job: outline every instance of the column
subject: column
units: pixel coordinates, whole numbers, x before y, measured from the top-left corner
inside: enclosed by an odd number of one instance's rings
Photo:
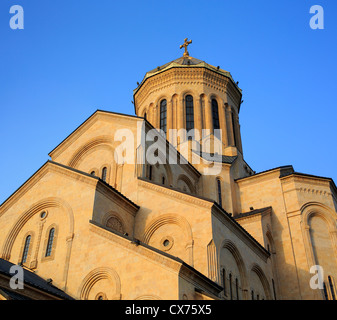
[[[205,97],[205,129],[209,129],[211,134],[212,132],[213,134],[213,122],[212,111],[211,100],[207,97]]]
[[[194,114],[195,128],[199,132],[200,140],[202,137],[202,111],[201,98],[199,97],[198,96],[195,100]]]
[[[227,116],[228,122],[227,121],[228,126],[229,130],[228,129],[229,139],[229,145],[231,146],[235,146],[234,133],[233,120],[233,116],[232,111],[230,106],[228,106],[227,111],[228,118]]]
[[[237,143],[237,147],[241,152],[242,154],[242,146],[240,130],[239,118],[238,115],[234,114],[236,115],[233,114],[235,121],[234,120],[235,125],[236,135]]]
[[[228,133],[227,128],[226,111],[226,104],[221,104],[221,105],[219,109],[220,127],[220,128],[222,131],[222,143],[226,146],[228,146]]]
[[[183,129],[185,129],[184,116],[184,99],[181,97],[178,98],[177,109],[177,128],[178,130]],[[184,135],[180,137],[180,143],[184,142],[186,138],[184,133]]]
[[[171,99],[167,101],[167,139],[168,141],[170,137],[169,136],[170,129],[174,128],[173,127],[173,111],[172,113],[173,108],[172,105],[173,107],[172,99]]]

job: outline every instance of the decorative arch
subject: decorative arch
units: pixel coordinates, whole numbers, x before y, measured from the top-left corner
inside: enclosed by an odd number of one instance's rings
[[[116,287],[115,296],[114,294],[113,300],[120,300],[121,296],[121,285],[120,278],[116,271],[114,269],[106,267],[100,267],[93,270],[87,274],[87,275],[83,280],[79,288],[78,295],[79,296],[81,300],[88,300],[89,295],[90,291],[94,285],[95,284],[100,280],[108,279],[109,280],[115,283]]]
[[[191,227],[187,220],[185,218],[175,214],[164,214],[160,216],[153,219],[148,225],[145,229],[144,234],[141,240],[146,244],[148,244],[153,234],[157,230],[162,226],[166,224],[175,224],[182,228],[186,235],[188,240],[186,247],[189,257],[189,264],[193,267],[193,235]]]
[[[116,221],[118,221],[121,227],[121,230],[113,229],[121,233],[124,233],[125,231],[125,223],[123,219],[122,219],[118,213],[111,211],[112,212],[108,212],[103,216],[102,221],[102,225],[107,226],[108,221],[111,219],[116,219]]]
[[[315,215],[319,216],[326,221],[329,227],[329,231],[331,231],[336,230],[337,224],[337,217],[336,212],[335,212],[330,208],[323,204],[318,202],[308,202],[301,207],[302,221],[303,226],[305,227],[309,227],[309,221],[311,217]]]
[[[38,202],[31,206],[28,210],[21,214],[9,232],[5,239],[4,245],[3,245],[1,257],[6,260],[10,260],[11,254],[12,249],[15,241],[20,231],[27,222],[30,219],[37,213],[38,213],[45,209],[55,207],[60,208],[65,211],[68,216],[69,228],[69,234],[67,238],[72,239],[74,231],[74,218],[72,209],[68,203],[59,198],[51,197]]]
[[[255,263],[253,263],[250,269],[251,271],[256,273],[262,284],[264,291],[265,295],[266,293],[266,298],[267,300],[271,300],[272,298],[270,290],[270,286],[268,281],[263,271],[260,266]]]
[[[220,249],[221,248],[223,248],[228,250],[233,256],[235,260],[239,270],[241,281],[242,291],[242,295],[244,299],[248,299],[248,294],[247,296],[248,290],[248,282],[246,269],[244,261],[239,251],[235,245],[231,240],[227,239],[222,242]],[[221,249],[220,252],[218,256],[218,265],[221,265]]]
[[[135,300],[162,300],[159,296],[151,295],[143,295],[141,296],[140,296],[134,299]]]
[[[311,231],[310,222],[311,218],[317,216],[324,220],[327,225],[331,243],[332,250],[336,262],[337,256],[337,233],[336,212],[327,206],[321,203],[317,202],[308,202],[301,207],[302,220],[301,221],[301,226],[304,243],[305,250],[309,269],[312,266],[317,264],[315,257],[314,249],[311,236]]]
[[[76,168],[80,161],[83,156],[91,151],[95,148],[99,146],[104,146],[106,147],[113,152],[115,158],[117,155],[113,147],[114,142],[111,136],[101,136],[88,141],[82,146],[76,150],[67,165],[73,168]]]
[[[190,190],[191,193],[194,194],[196,193],[195,187],[194,186],[190,179],[184,174],[180,174],[182,175],[179,175],[177,179],[177,184],[180,180],[183,181],[187,185]]]

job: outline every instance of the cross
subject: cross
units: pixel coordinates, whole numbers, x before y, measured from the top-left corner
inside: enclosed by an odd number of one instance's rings
[[[182,45],[180,45],[180,49],[183,48],[185,49],[185,51],[183,55],[184,57],[188,57],[189,55],[188,51],[187,50],[187,46],[192,43],[192,40],[187,41],[188,38],[185,38],[184,40],[184,44]]]

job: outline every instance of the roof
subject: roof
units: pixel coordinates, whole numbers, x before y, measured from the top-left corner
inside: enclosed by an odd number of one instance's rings
[[[72,171],[85,176],[95,179],[99,181],[115,193],[125,200],[130,204],[137,209],[141,208],[119,191],[103,180],[101,178],[90,174],[79,170],[60,163],[49,160],[47,162],[55,165]]]
[[[156,253],[179,263],[186,268],[189,269],[205,281],[220,291],[222,290],[222,287],[217,283],[209,278],[181,259],[168,253],[143,242],[138,239],[131,237],[127,235],[122,235],[107,227],[95,221],[91,220],[88,222],[109,232],[114,234],[119,237],[124,239],[130,241],[138,246],[140,246],[148,249]]]
[[[13,193],[1,204],[0,205],[0,209],[6,203],[18,192],[26,185],[27,185],[32,178],[39,172],[44,168],[49,165],[54,165],[71,171],[76,173],[87,177],[98,181],[109,189],[121,198],[123,199],[133,207],[138,210],[140,207],[127,197],[116,189],[98,177],[85,172],[79,170],[60,163],[52,161],[53,160],[48,160],[29,178]]]
[[[208,153],[202,152],[198,152],[194,150],[193,151],[193,152],[208,161],[215,162],[219,162],[224,163],[231,164],[236,160],[237,156],[228,156],[215,153],[215,154]]]
[[[98,109],[91,115],[74,130],[65,138],[51,151],[47,154],[52,157],[52,153],[60,146],[71,136],[86,124],[91,119],[96,115],[100,113],[103,114],[108,114],[115,115],[119,116],[132,118],[144,120],[145,119],[136,115],[132,115],[115,112],[104,110]]]
[[[241,94],[242,91],[234,81],[234,80],[231,75],[230,72],[224,70],[219,67],[216,67],[209,64],[201,60],[189,56],[187,57],[181,57],[156,68],[146,73],[142,81],[138,87],[134,90],[134,94],[138,91],[141,86],[146,80],[147,79],[155,75],[167,70],[175,67],[179,68],[184,67],[202,67],[208,69],[224,76],[230,79]]]
[[[252,210],[248,212],[243,213],[235,215],[234,218],[235,219],[239,219],[245,217],[251,216],[259,214],[267,213],[271,213],[272,209],[272,207],[271,206],[267,207],[258,209]]]
[[[23,279],[25,284],[43,291],[56,297],[68,300],[75,300],[73,298],[61,290],[33,272],[23,268],[24,277]],[[9,273],[11,268],[14,264],[4,259],[0,258],[0,273],[12,277],[14,273]],[[14,298],[16,297],[19,298],[15,292],[10,292],[10,296]],[[21,299],[23,299],[22,295],[20,294]],[[6,289],[6,293],[10,290]]]

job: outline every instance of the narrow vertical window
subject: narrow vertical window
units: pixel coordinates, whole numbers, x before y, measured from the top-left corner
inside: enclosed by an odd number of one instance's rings
[[[255,300],[254,295],[254,291],[252,289],[251,294],[251,299],[254,300]]]
[[[162,179],[162,184],[165,185],[166,179],[165,181],[165,176],[163,176]]]
[[[223,269],[223,282],[224,294],[226,294],[226,271],[227,270]]]
[[[165,99],[160,102],[160,129],[164,131],[166,135],[167,127],[167,101]]]
[[[217,187],[218,199],[218,203],[222,208],[222,197],[221,184],[221,180],[219,179],[217,179]]]
[[[102,179],[105,183],[106,181],[107,173],[107,169],[105,166],[102,170]]]
[[[325,299],[326,300],[328,300],[328,296],[326,284],[327,283],[323,282],[323,291]]]
[[[331,276],[328,276],[328,279],[331,293],[332,297],[332,300],[336,300],[335,293],[335,291],[333,283]]]
[[[47,245],[46,252],[45,256],[47,257],[51,255],[53,242],[54,238],[55,229],[53,228],[52,228],[49,233],[48,241]]]
[[[152,170],[153,170],[151,165],[149,165],[148,170],[149,170],[148,175],[148,179],[151,180],[152,180]]]
[[[277,300],[276,294],[275,283],[273,278],[272,280],[272,284],[274,296],[274,300]]]
[[[232,113],[232,118],[231,116],[232,120],[233,133],[234,145],[235,146],[237,146],[237,140],[236,135],[235,124],[234,113]]]
[[[147,115],[148,114],[144,113],[144,119],[147,120]]]
[[[257,294],[257,300],[259,300],[259,294]]]
[[[229,285],[230,295],[230,299],[233,300],[232,284],[232,274],[229,274]]]
[[[193,129],[194,129],[194,113],[193,102],[193,98],[191,95],[187,95],[185,99],[185,106],[186,124],[186,130],[189,131]]]
[[[31,237],[29,234],[26,238],[23,252],[22,257],[22,258],[21,262],[24,263],[28,260],[27,259],[29,248],[30,243],[31,239]]]
[[[213,130],[220,129],[219,119],[218,104],[216,99],[212,99],[212,111],[213,125]]]
[[[235,282],[236,290],[236,295],[238,301],[239,299],[239,287],[238,278],[236,278]]]

